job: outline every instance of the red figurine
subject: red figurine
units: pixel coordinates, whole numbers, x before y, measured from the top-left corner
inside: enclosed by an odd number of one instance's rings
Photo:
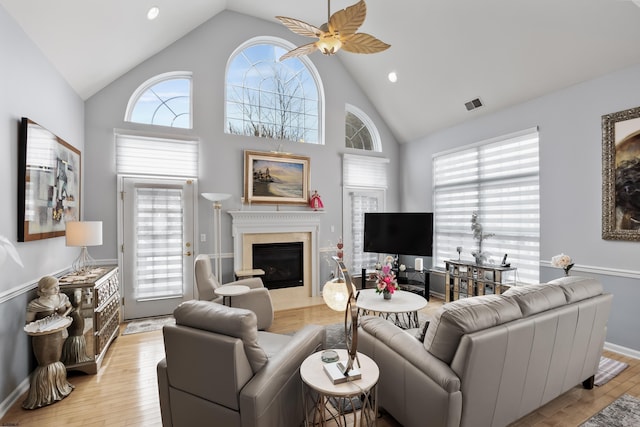
[[[311,207],[316,211],[323,208],[324,206],[319,194],[318,194],[317,190],[314,190],[313,194],[311,195],[310,202],[310,207]]]

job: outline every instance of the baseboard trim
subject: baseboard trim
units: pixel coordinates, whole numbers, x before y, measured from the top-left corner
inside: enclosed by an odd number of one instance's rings
[[[4,416],[9,410],[18,400],[22,395],[24,393],[29,390],[30,384],[30,376],[28,376],[14,389],[0,405],[0,418],[3,418]]]
[[[611,343],[605,341],[604,349],[609,351],[623,355],[631,358],[640,359],[640,351],[625,347]]]

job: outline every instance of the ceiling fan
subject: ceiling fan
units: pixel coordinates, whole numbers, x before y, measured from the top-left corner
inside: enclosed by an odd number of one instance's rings
[[[318,27],[296,19],[282,16],[275,17],[293,32],[302,36],[318,38],[317,41],[295,48],[280,57],[280,61],[293,57],[307,55],[317,50],[326,55],[333,55],[341,48],[349,52],[367,54],[376,53],[388,49],[390,45],[369,34],[356,32],[363,23],[366,16],[366,5],[364,0],[337,12],[331,15],[330,8],[330,0],[328,0],[328,22]]]

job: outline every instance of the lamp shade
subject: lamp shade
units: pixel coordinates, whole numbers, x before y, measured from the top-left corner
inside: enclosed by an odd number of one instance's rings
[[[349,299],[349,292],[344,280],[340,279],[335,279],[325,283],[322,291],[322,295],[325,302],[332,310],[344,312],[347,306],[347,303]],[[352,285],[354,294],[356,290],[354,285]]]
[[[201,193],[202,197],[203,197],[208,200],[214,202],[218,202],[229,199],[231,196],[231,194],[223,193]]]
[[[91,246],[98,246],[103,244],[102,235],[102,221],[70,221],[66,223],[66,246],[73,246],[82,247]]]

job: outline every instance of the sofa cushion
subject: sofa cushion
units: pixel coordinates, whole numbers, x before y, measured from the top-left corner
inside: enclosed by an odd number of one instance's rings
[[[499,295],[486,295],[476,297],[466,298],[445,304],[436,312],[427,329],[423,345],[428,352],[449,365],[455,354],[460,340],[463,335],[491,327],[520,318],[523,314],[514,299],[504,298]]]
[[[586,277],[572,276],[564,277],[550,281],[549,283],[559,286],[564,292],[567,302],[571,303],[579,301],[602,294],[603,292],[602,284],[595,279]]]
[[[257,372],[266,364],[268,359],[267,355],[258,342],[257,318],[254,312],[244,309],[229,307],[208,301],[201,301],[191,300],[180,304],[174,311],[174,316],[177,324],[237,338],[242,340],[246,355],[253,372]]]
[[[567,300],[563,291],[560,287],[550,284],[536,284],[532,285],[513,286],[502,295],[514,299],[519,305],[523,315],[525,317],[566,304]]]

